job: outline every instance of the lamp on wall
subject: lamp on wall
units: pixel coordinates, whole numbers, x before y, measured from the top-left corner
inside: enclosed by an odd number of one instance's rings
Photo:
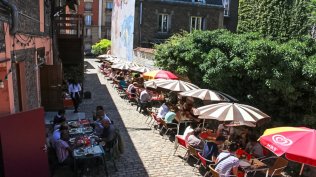
[[[1,79],[0,81],[0,89],[3,89],[4,87],[4,83]]]

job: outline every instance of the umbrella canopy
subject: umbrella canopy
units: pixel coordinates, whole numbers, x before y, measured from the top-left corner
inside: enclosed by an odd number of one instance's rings
[[[161,88],[167,90],[178,92],[188,91],[190,90],[199,89],[199,87],[195,85],[194,84],[179,80],[164,80],[166,81],[156,82],[155,84],[157,88]]]
[[[232,97],[226,97],[227,94],[225,94],[225,95],[220,92],[215,91],[207,89],[194,89],[196,90],[191,90],[179,93],[179,95],[186,97],[192,97],[200,99],[206,101],[206,100],[211,101],[233,101],[237,99],[231,100],[230,98]]]
[[[276,128],[267,129],[264,133],[259,139],[260,143],[265,147],[274,153],[278,156],[285,154],[286,158],[293,161],[314,166],[316,166],[316,130],[303,127],[278,127]]]
[[[128,70],[132,67],[136,66],[136,64],[135,63],[125,62],[124,63],[120,63],[114,64],[111,66],[111,68],[123,70]]]
[[[109,55],[105,54],[103,54],[96,57],[102,59],[103,58],[104,59],[109,57]]]
[[[256,127],[256,124],[255,124],[251,122],[237,121],[231,121],[233,122],[229,122],[231,123],[224,125],[230,127],[243,126],[252,127]]]
[[[219,121],[230,122],[247,122],[244,124],[251,123],[259,125],[260,125],[266,121],[267,121],[271,120],[269,116],[258,109],[251,106],[242,104],[234,103],[218,103],[216,104],[212,104],[197,108],[195,112],[194,111],[195,115],[198,115],[198,118],[205,119],[215,119]]]
[[[132,71],[134,71],[138,72],[143,73],[151,71],[152,70],[146,67],[140,66],[142,67],[138,66],[136,66],[129,69]]]
[[[178,77],[169,71],[161,70],[153,70],[155,71],[145,72],[143,75],[144,78],[147,79],[170,79],[177,80],[178,78]]]
[[[167,81],[164,79],[155,79],[153,80],[145,81],[144,83],[144,87],[147,87],[155,89],[157,88],[156,84],[160,82]]]

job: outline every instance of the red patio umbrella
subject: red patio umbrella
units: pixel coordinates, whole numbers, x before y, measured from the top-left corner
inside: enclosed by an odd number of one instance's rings
[[[144,73],[143,72],[143,77],[146,79],[150,79],[148,80],[155,79],[169,79],[176,80],[179,78],[176,75],[169,71],[163,70],[153,70],[155,71],[151,71]]]
[[[316,130],[303,127],[279,127],[275,128],[267,129],[264,133],[259,139],[260,143],[265,147],[271,151],[278,156],[285,154],[286,158],[292,161],[298,162],[303,164],[300,174],[301,175],[304,165],[305,164],[311,165],[316,167]]]

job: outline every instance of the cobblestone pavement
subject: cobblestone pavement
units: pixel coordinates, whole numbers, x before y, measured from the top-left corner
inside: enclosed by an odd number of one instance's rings
[[[85,112],[86,117],[91,117],[94,110],[97,105],[103,105],[107,113],[114,122],[115,126],[120,129],[123,138],[125,143],[125,152],[116,162],[118,170],[116,173],[110,163],[108,163],[109,176],[189,176],[201,176],[202,174],[197,170],[193,171],[193,166],[183,162],[181,157],[185,154],[185,151],[180,148],[175,156],[173,156],[174,150],[174,142],[164,139],[157,131],[153,132],[145,122],[146,118],[141,114],[136,111],[136,106],[132,106],[119,96],[117,92],[111,85],[98,71],[97,66],[101,64],[93,59],[85,59],[86,70],[84,86],[84,91],[90,91],[92,94],[92,98],[84,100],[80,106],[79,110]]]

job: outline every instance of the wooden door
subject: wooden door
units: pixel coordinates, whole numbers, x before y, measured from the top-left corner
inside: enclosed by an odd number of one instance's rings
[[[44,108],[46,110],[58,110],[63,108],[62,87],[62,69],[61,65],[45,65],[40,67],[40,74],[41,94],[41,104]]]
[[[29,111],[17,113],[2,117],[0,117],[0,146],[1,144],[0,153],[0,171],[1,169],[0,175],[7,177],[49,177],[50,174],[49,169],[47,152],[44,149],[46,141],[46,133],[44,117],[44,110],[41,108]]]

